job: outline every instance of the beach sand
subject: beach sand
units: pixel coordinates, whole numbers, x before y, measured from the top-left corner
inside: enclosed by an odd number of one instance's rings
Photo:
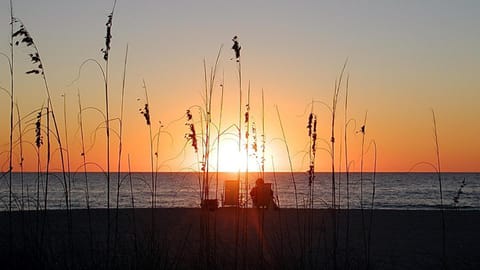
[[[123,209],[110,211],[110,226],[107,221],[108,211],[104,209],[72,210],[70,215],[65,210],[51,210],[47,212],[22,212],[0,212],[0,258],[6,269],[334,269],[441,269],[445,266],[450,269],[480,269],[480,211],[446,211],[445,260],[442,251],[442,226],[441,211],[376,210],[363,212],[359,210],[338,210],[335,214],[328,210],[308,210],[284,209],[276,210],[221,208],[215,211],[196,209],[173,208],[169,209]],[[335,232],[333,225],[334,215],[336,215],[336,241],[333,241]],[[373,212],[373,218],[370,226],[370,217]],[[347,217],[349,226],[347,239]]]

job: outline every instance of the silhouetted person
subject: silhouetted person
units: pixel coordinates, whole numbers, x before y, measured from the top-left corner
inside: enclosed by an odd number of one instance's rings
[[[265,184],[263,179],[259,177],[256,181],[256,185],[251,189],[250,194],[252,201],[254,207],[263,207],[267,208],[271,207],[275,209],[279,207],[275,204],[273,196],[273,192],[270,187],[270,184]]]
[[[234,49],[236,61],[239,62],[240,60],[240,53],[241,47],[238,42],[238,37],[236,36],[234,36],[232,40],[234,43],[232,47],[233,51]]]

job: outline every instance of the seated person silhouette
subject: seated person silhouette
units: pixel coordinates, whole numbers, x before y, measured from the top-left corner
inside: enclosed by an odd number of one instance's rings
[[[253,206],[259,208],[269,208],[278,209],[278,206],[275,204],[273,194],[270,183],[265,184],[263,179],[259,177],[256,181],[256,185],[251,189],[250,193],[251,199],[252,197]]]

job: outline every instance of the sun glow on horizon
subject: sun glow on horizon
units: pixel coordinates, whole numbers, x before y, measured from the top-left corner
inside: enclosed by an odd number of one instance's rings
[[[219,159],[218,166],[218,171],[225,172],[246,172],[247,170],[250,172],[256,172],[260,171],[260,159],[256,157],[254,151],[251,149],[249,149],[248,158],[248,168],[247,165],[247,155],[246,148],[244,143],[242,143],[241,150],[239,151],[238,141],[231,139],[221,140],[220,146],[220,150],[218,154]],[[216,163],[217,153],[216,149],[212,155]]]

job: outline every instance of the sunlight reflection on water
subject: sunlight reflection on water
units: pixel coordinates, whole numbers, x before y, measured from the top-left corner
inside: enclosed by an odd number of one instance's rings
[[[439,209],[440,201],[437,175],[429,173],[377,173],[376,180],[374,205],[375,209]],[[200,201],[198,174],[194,173],[158,173],[156,203],[157,207],[199,207]],[[444,204],[446,208],[471,209],[480,209],[480,173],[444,173],[442,177]],[[25,209],[35,210],[37,205],[37,197],[40,198],[40,208],[43,208],[45,185],[45,176],[41,177],[38,183],[37,173],[24,173],[23,178],[23,201],[22,197],[22,179],[20,173],[13,173],[12,196],[13,206],[15,210],[21,209],[22,201]],[[276,183],[275,193],[278,197],[280,206],[289,208],[296,207],[294,187],[290,173],[265,173],[266,182]],[[134,203],[137,208],[151,207],[151,173],[133,173],[132,178]],[[89,202],[91,208],[106,208],[107,187],[105,174],[100,173],[88,173]],[[314,188],[314,208],[327,208],[331,206],[331,173],[318,173],[316,177]],[[48,209],[54,209],[65,208],[64,184],[60,174],[53,174],[49,177],[48,194]],[[86,186],[84,174],[71,174],[71,208],[86,208]],[[352,173],[350,177],[349,186],[350,208],[360,208],[361,190],[360,173]],[[119,208],[132,208],[132,199],[128,174],[120,174]],[[308,191],[308,175],[304,173],[294,173],[295,178],[299,208],[307,205]],[[346,174],[336,174],[337,189],[336,196],[341,208],[347,208]],[[371,173],[363,173],[363,205],[367,208],[371,208],[372,193],[373,189]],[[4,177],[0,182],[0,210],[8,210],[9,197],[8,178]],[[117,174],[112,174],[110,186],[110,206],[115,208],[117,196]],[[235,180],[237,175],[229,173],[219,173],[218,199],[223,198],[223,180]],[[211,197],[215,198],[216,190],[216,173],[211,173],[210,191]],[[453,202],[464,179],[466,184],[461,193],[457,205]],[[249,186],[252,187],[258,174],[252,172],[249,176]],[[37,187],[41,189],[37,195]]]

